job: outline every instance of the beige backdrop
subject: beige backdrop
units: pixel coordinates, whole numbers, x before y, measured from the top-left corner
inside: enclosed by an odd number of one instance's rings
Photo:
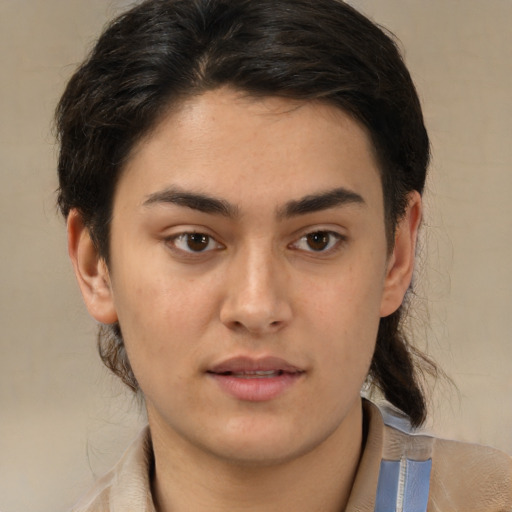
[[[4,512],[63,512],[90,483],[113,462],[144,421],[138,407],[100,365],[95,352],[94,325],[84,311],[66,255],[64,225],[55,212],[55,147],[50,125],[53,109],[65,82],[104,23],[128,1],[117,0],[0,0],[0,215],[1,237],[0,307],[2,323],[0,356],[0,511]],[[512,30],[512,4],[511,0],[355,0],[350,2],[393,31],[403,42],[407,61],[418,86],[433,144],[434,156],[427,200],[427,220],[423,235],[422,265],[419,308],[423,321],[416,324],[416,337],[421,346],[427,337],[429,348],[458,386],[458,392],[445,383],[435,386],[432,429],[442,435],[494,445],[512,454],[512,342],[509,324],[512,314],[512,208],[509,196],[512,190]]]

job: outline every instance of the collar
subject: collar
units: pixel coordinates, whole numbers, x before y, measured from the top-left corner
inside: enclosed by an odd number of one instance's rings
[[[426,509],[431,460],[432,438],[414,432],[410,427],[405,417],[396,410],[384,407],[381,409],[371,402],[363,399],[363,407],[366,436],[366,440],[348,503],[345,512],[381,512],[391,510],[396,510],[421,512]],[[145,427],[114,468],[98,481],[91,493],[86,496],[73,512],[91,512],[95,510],[107,510],[111,512],[156,512],[152,499],[150,482],[154,468],[154,458],[149,427]],[[410,502],[414,496],[420,496],[420,501]]]

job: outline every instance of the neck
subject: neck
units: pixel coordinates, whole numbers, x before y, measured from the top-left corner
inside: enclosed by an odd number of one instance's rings
[[[305,511],[339,512],[345,509],[356,472],[362,448],[362,408],[359,399],[340,426],[319,445],[289,460],[264,464],[237,463],[219,458],[192,445],[153,420],[149,410],[149,415],[155,458],[155,471],[152,484],[154,501],[158,512],[180,512],[192,510],[196,512],[212,512],[236,509],[241,512],[270,512],[286,510]]]

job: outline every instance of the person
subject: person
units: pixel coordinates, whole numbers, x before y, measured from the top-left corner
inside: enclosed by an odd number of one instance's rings
[[[429,153],[429,141],[413,82],[391,37],[353,8],[338,0],[145,0],[113,21],[69,82],[56,111],[59,140],[59,206],[67,221],[69,252],[88,312],[100,323],[99,350],[104,363],[144,400],[149,424],[119,462],[76,506],[75,511],[291,510],[298,511],[512,511],[512,461],[507,455],[486,447],[435,439],[419,430],[427,414],[420,371],[436,371],[431,360],[410,346],[402,330],[404,307],[411,284]],[[380,390],[390,405],[379,408],[360,396],[363,385]]]

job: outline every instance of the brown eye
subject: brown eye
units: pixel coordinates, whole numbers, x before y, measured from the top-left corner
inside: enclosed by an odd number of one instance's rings
[[[290,246],[293,248],[305,252],[314,253],[318,253],[327,255],[335,252],[342,247],[346,239],[343,235],[333,231],[314,231],[304,235]]]
[[[322,251],[326,249],[329,245],[332,238],[332,234],[328,232],[314,232],[316,233],[311,233],[306,236],[307,245],[311,250],[316,251]]]
[[[210,241],[210,237],[207,235],[199,233],[192,233],[187,235],[187,241],[186,241],[188,249],[194,252],[199,252],[203,251],[208,248]]]
[[[193,232],[181,233],[168,239],[167,244],[171,247],[183,253],[201,253],[222,249],[225,247],[218,242],[211,236],[203,233]]]

